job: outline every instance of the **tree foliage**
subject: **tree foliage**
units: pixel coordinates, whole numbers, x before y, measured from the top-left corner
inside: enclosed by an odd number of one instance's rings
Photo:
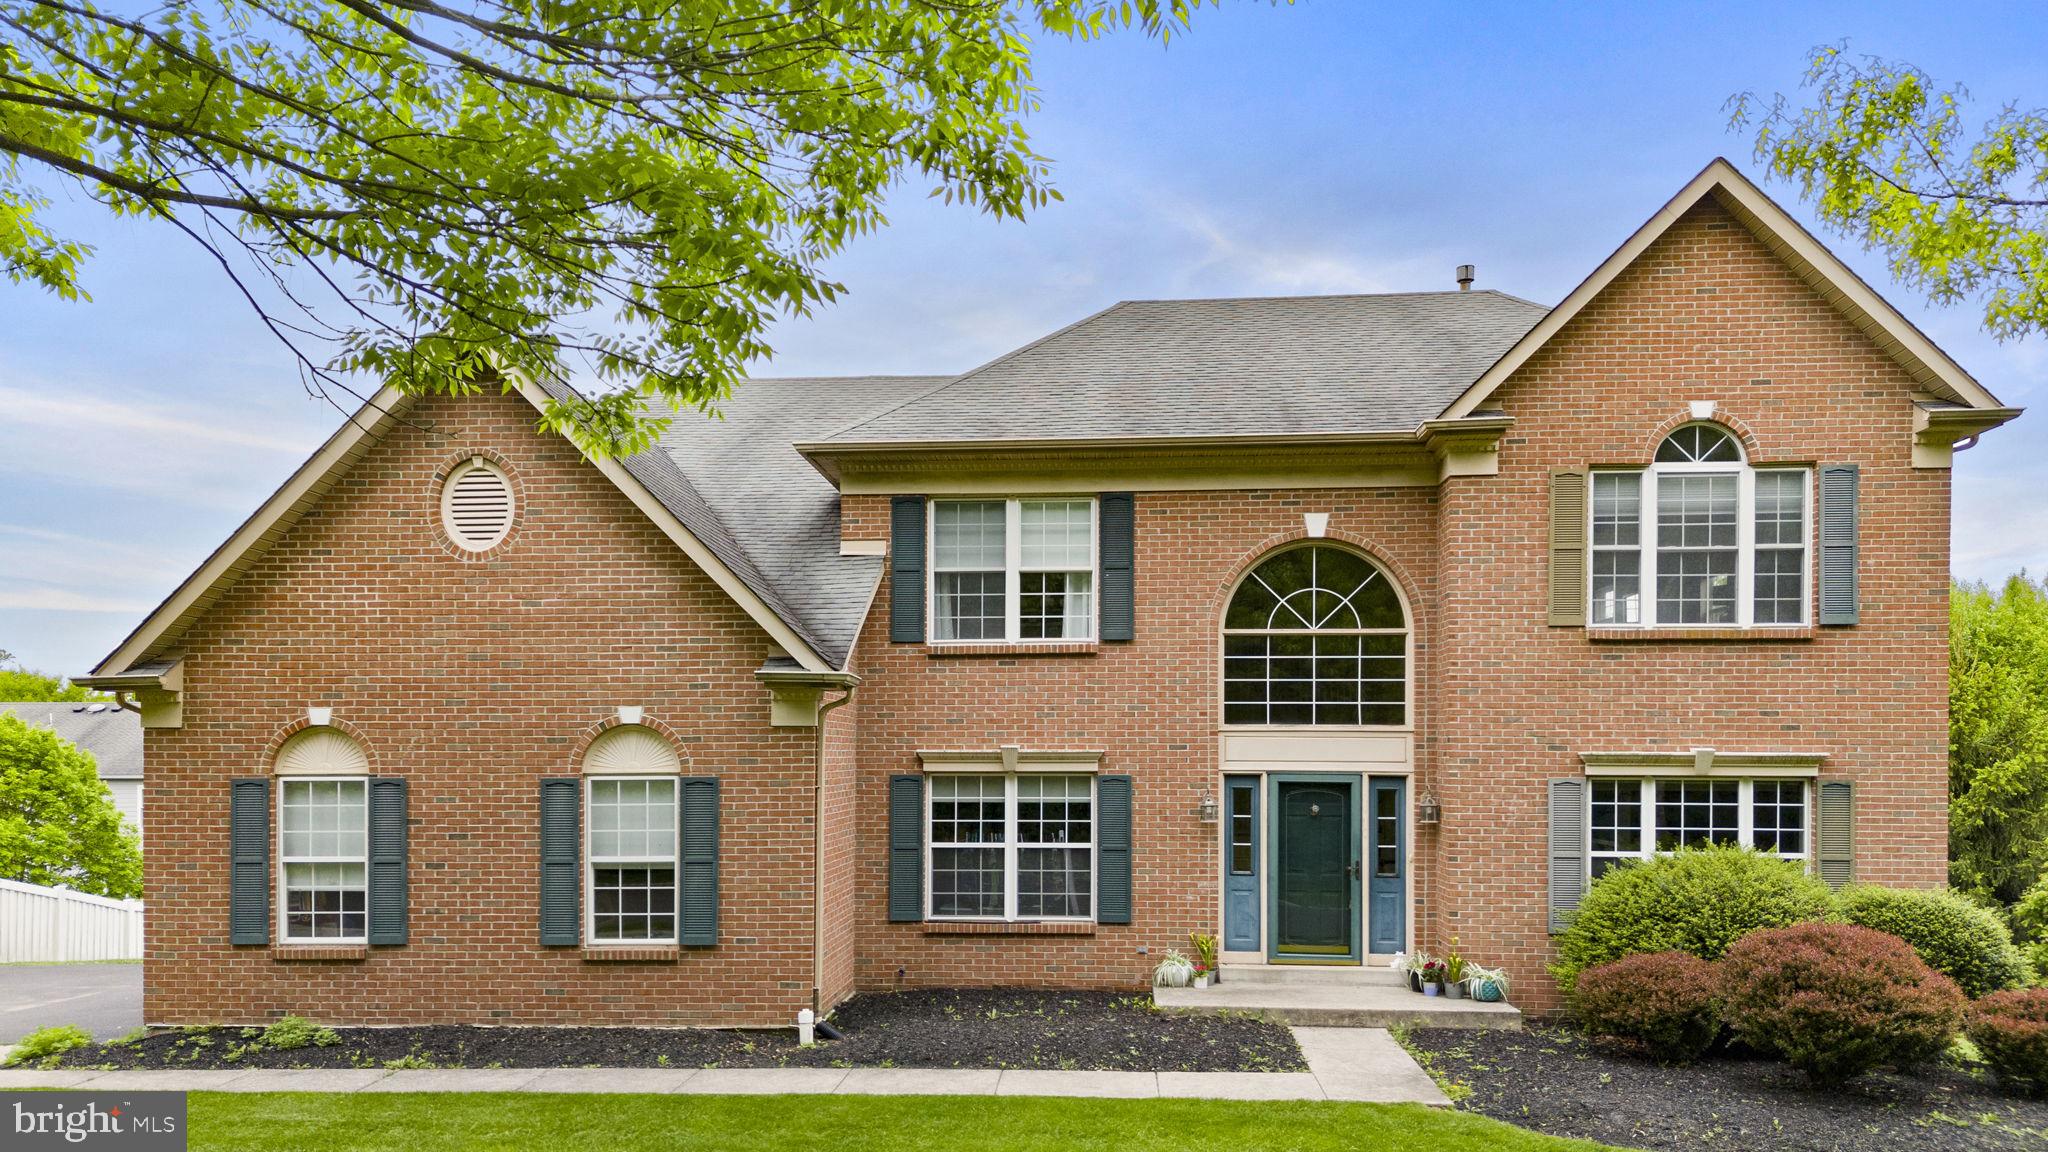
[[[136,834],[124,822],[104,784],[98,778],[92,757],[47,729],[33,726],[11,715],[0,715],[0,876],[31,884],[62,886],[93,894],[124,898],[142,894],[141,856]]]
[[[2012,576],[1997,593],[1982,584],[1957,584],[1952,591],[1950,634],[1950,846],[1952,882],[1958,887],[1989,894],[2010,906],[2048,872],[2048,591],[2023,574]]]
[[[544,418],[594,453],[636,451],[661,430],[646,401],[707,408],[726,395],[747,361],[767,354],[766,327],[778,313],[802,314],[842,292],[820,267],[851,238],[883,224],[884,195],[910,175],[930,180],[933,194],[1015,218],[1055,197],[1046,160],[1031,149],[1022,121],[1038,100],[1031,79],[1032,33],[1083,40],[1131,25],[1163,41],[1185,27],[1196,0],[586,0],[477,0],[191,0],[116,13],[84,0],[0,0],[0,273],[70,298],[84,296],[85,245],[49,231],[43,213],[60,187],[77,187],[116,213],[154,218],[203,245],[295,356],[309,388],[350,390],[354,373],[416,393],[472,392],[510,379],[589,372],[600,385],[594,400],[558,400]]]
[[[1734,126],[1755,129],[1755,153],[1772,175],[1795,183],[1824,223],[1885,254],[1893,274],[1942,305],[1983,296],[1985,329],[2002,339],[2042,331],[2048,324],[2048,111],[2007,104],[1977,125],[1968,121],[1968,92],[1959,85],[1944,85],[1909,63],[1848,56],[1840,45],[1814,49],[1804,83],[1813,103],[1802,108],[1782,94],[1767,101],[1746,93],[1731,100]]]
[[[81,702],[110,700],[111,698],[70,682],[62,677],[51,676],[18,667],[7,667],[13,658],[10,653],[0,649],[0,702]]]

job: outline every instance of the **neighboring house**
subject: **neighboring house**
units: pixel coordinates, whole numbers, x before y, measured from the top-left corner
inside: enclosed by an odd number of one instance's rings
[[[1121,303],[961,376],[750,381],[713,421],[682,414],[652,452],[597,464],[533,426],[538,387],[495,398],[375,398],[84,682],[134,695],[152,764],[148,1022],[252,1022],[290,1011],[339,1022],[778,1023],[861,990],[985,983],[1133,987],[1191,931],[1219,932],[1231,961],[1354,964],[1418,946],[1507,965],[1525,1008],[1553,1008],[1550,934],[1601,869],[1681,843],[1746,842],[1842,879],[1936,886],[1946,876],[1946,636],[1951,451],[2015,416],[1726,163],[1716,161],[1553,309],[1494,292]]]
[[[105,702],[0,702],[0,713],[11,714],[32,725],[54,730],[58,736],[93,756],[99,777],[109,790],[116,808],[139,832],[143,826],[143,788],[144,738],[139,715]]]

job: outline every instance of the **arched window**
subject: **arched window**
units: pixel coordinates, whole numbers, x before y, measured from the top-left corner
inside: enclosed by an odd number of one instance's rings
[[[359,744],[342,729],[317,724],[294,735],[278,749],[274,763],[278,792],[278,877],[280,930],[283,942],[358,943],[367,942],[368,906],[368,757]]]
[[[1290,547],[1264,560],[1244,579],[1231,599],[1224,621],[1224,722],[1235,725],[1399,725],[1407,722],[1407,622],[1404,607],[1391,579],[1362,555],[1331,544]]]
[[[1809,469],[1750,467],[1739,441],[1727,427],[1711,423],[1692,423],[1676,429],[1658,447],[1648,469],[1594,471],[1591,477],[1591,556],[1589,621],[1596,626],[1732,626],[1801,624],[1806,620]]]

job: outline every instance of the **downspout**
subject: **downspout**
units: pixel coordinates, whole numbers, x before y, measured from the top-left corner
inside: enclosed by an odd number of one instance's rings
[[[813,880],[814,894],[812,1011],[822,1027],[822,989],[825,965],[826,898],[824,884],[826,852],[823,832],[827,729],[826,719],[830,712],[851,701],[855,689],[849,685],[840,697],[818,707],[813,793]]]

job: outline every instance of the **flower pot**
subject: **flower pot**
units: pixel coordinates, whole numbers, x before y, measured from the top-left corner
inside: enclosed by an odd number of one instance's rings
[[[1498,981],[1490,979],[1475,979],[1470,986],[1471,999],[1482,1002],[1499,1002],[1504,1000],[1504,993]]]
[[[1435,983],[1429,983],[1422,986],[1423,995],[1431,997],[1436,997],[1442,995],[1442,986]]]
[[[1194,977],[1192,983],[1192,987],[1197,990],[1207,989],[1211,982],[1211,977],[1205,973]]]
[[[1424,991],[1424,986],[1420,974],[1415,971],[1411,970],[1407,973],[1409,986],[1413,992],[1420,993]]]
[[[1465,984],[1462,980],[1454,982],[1447,982],[1444,986],[1444,996],[1456,999],[1465,997]]]

